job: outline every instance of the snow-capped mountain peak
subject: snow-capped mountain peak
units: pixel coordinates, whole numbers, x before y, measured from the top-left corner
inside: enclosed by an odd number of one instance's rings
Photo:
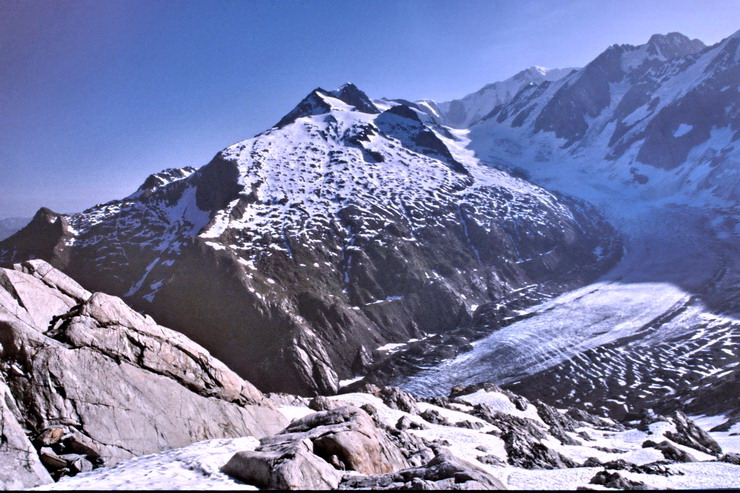
[[[664,34],[653,34],[647,43],[638,46],[628,45],[614,45],[609,49],[619,51],[622,59],[622,68],[625,72],[629,72],[639,67],[646,61],[663,62],[680,57],[684,57],[698,53],[706,48],[706,45],[701,41],[697,39],[691,39],[681,33],[675,32]]]
[[[489,84],[479,90],[460,99],[439,103],[437,107],[440,114],[438,118],[439,123],[457,128],[462,128],[470,126],[492,111],[495,107],[507,103],[512,100],[521,89],[531,84],[537,84],[547,81],[555,81],[564,77],[574,70],[573,68],[550,69],[539,66],[533,66],[519,72],[506,80]]]
[[[302,117],[328,113],[332,111],[351,111],[355,110],[363,113],[376,114],[380,112],[363,91],[359,90],[353,83],[347,83],[333,91],[327,91],[321,88],[316,88],[308,95],[292,110],[287,114],[277,123],[275,127],[280,128]]]

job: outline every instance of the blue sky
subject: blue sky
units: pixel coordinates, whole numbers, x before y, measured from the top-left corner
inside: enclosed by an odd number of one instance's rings
[[[601,1],[575,0],[521,1],[477,0],[355,1],[351,0],[201,1],[172,0],[38,1],[0,1],[0,217],[30,216],[42,205],[60,212],[71,212],[132,193],[148,174],[169,167],[206,164],[218,150],[272,126],[314,87],[334,88],[351,80],[372,97],[432,98],[440,101],[460,97],[534,64],[549,67],[582,66],[613,43],[643,44],[651,34],[678,31],[712,44],[740,28],[740,1]]]

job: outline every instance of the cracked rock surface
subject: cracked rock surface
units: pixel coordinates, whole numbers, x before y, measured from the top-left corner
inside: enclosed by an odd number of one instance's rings
[[[95,453],[71,454],[66,460],[88,470],[87,457],[99,455],[105,465],[112,465],[124,459],[183,446],[206,439],[246,436],[262,437],[280,431],[288,422],[258,390],[211,356],[207,351],[181,334],[156,324],[152,318],[133,311],[120,298],[86,291],[74,281],[41,260],[32,260],[0,271],[0,393],[4,394],[1,407],[3,440],[0,449],[3,460],[17,462],[10,477],[0,473],[0,480],[7,488],[50,481],[27,434],[36,439],[46,431],[57,429],[80,436]],[[55,464],[62,466],[57,453],[48,449],[42,454],[49,469]]]

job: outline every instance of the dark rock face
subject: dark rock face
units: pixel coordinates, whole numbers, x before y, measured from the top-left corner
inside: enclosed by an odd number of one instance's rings
[[[623,459],[612,460],[602,464],[598,459],[591,457],[583,464],[583,467],[603,467],[609,470],[622,470],[634,473],[645,474],[651,474],[665,476],[680,475],[684,474],[681,471],[673,472],[663,465],[657,463],[653,463],[642,465],[638,465],[624,461]]]
[[[591,479],[590,484],[601,485],[608,488],[623,490],[650,490],[654,488],[648,486],[641,482],[633,481],[623,477],[618,472],[611,473],[607,471],[602,471],[598,473]]]
[[[132,306],[192,339],[262,390],[309,395],[336,393],[340,381],[367,370],[384,355],[374,353],[376,348],[454,329],[470,318],[473,307],[497,300],[525,285],[578,285],[608,267],[621,251],[616,247],[602,258],[593,250],[615,234],[596,212],[504,174],[484,168],[459,153],[442,132],[390,110],[381,115],[358,89],[346,85],[333,93],[315,90],[277,127],[220,152],[209,164],[183,178],[159,176],[138,195],[100,205],[69,217],[43,210],[30,226],[0,244],[0,262],[7,265],[34,257],[46,259],[89,289],[123,297]],[[469,347],[469,339],[455,336],[435,350],[436,358],[445,358]]]
[[[613,45],[583,69],[580,73],[569,78],[567,83],[547,102],[542,110],[536,117],[534,124],[534,131],[553,131],[557,137],[565,139],[567,147],[583,137],[588,129],[587,118],[592,118],[598,115],[610,102],[611,98],[609,84],[621,80],[624,75],[620,64],[624,48]]]
[[[647,44],[647,50],[649,54],[662,57],[666,59],[688,56],[699,52],[706,48],[706,45],[701,41],[697,39],[692,40],[677,32],[673,32],[665,35],[658,34],[652,35]]]
[[[82,472],[87,472],[104,465],[104,461],[94,443],[90,439],[73,429],[62,427],[51,427],[44,430],[33,442],[42,463],[49,471],[53,479],[57,480],[63,476],[73,476]]]
[[[100,293],[91,293],[44,261],[34,260],[16,265],[14,270],[0,269],[0,376],[7,384],[5,404],[15,403],[12,408],[3,407],[3,426],[13,430],[12,416],[36,437],[30,449],[27,441],[13,446],[16,456],[25,455],[25,466],[16,468],[18,481],[48,480],[48,474],[39,474],[38,459],[57,477],[84,471],[103,464],[112,465],[123,459],[185,445],[205,439],[244,436],[264,436],[278,431],[287,421],[256,389],[183,335],[158,325],[149,317],[136,313],[117,298]],[[21,440],[15,432],[10,440]]]
[[[414,414],[420,414],[414,397],[397,387],[386,387],[378,391],[376,395],[381,398],[386,405],[391,408]]]
[[[425,155],[439,159],[447,164],[452,170],[465,175],[470,174],[463,164],[456,160],[441,139],[430,129],[423,124],[416,112],[404,105],[397,105],[382,113],[376,120],[379,129],[387,135],[400,140],[404,147],[417,151]]]
[[[638,138],[646,138],[636,158],[640,161],[663,169],[674,169],[684,162],[692,148],[710,139],[712,128],[728,127],[737,132],[740,128],[740,121],[738,117],[740,106],[737,102],[737,95],[731,93],[732,83],[740,78],[740,65],[730,61],[737,51],[740,39],[731,39],[717,58],[728,58],[724,64],[716,66],[713,74],[707,80],[659,111],[646,127],[643,133],[633,137],[633,141]]]
[[[740,465],[740,454],[736,453],[729,453],[721,456],[719,460],[723,462],[725,462],[736,465]]]
[[[598,428],[617,431],[624,431],[624,426],[619,423],[591,414],[584,410],[576,408],[570,408],[566,411],[568,415],[576,420],[591,424]]]
[[[508,457],[508,461],[511,465],[528,469],[556,469],[578,467],[575,462],[556,451],[551,449],[537,440],[533,435],[518,433],[512,430],[504,433],[501,437],[504,441]]]
[[[378,109],[371,101],[364,92],[351,83],[347,83],[336,90],[331,92],[332,95],[344,102],[354,107],[359,111],[365,113],[374,114],[381,113]]]
[[[537,400],[532,404],[537,408],[539,416],[549,427],[549,433],[566,445],[579,445],[580,443],[565,432],[575,432],[577,427],[582,425],[565,414],[561,413],[556,409],[548,405],[541,401]]]
[[[42,463],[39,456],[26,435],[22,425],[18,420],[20,412],[10,390],[4,381],[0,378],[0,435],[2,439],[0,443],[0,460],[4,466],[0,470],[0,489],[7,490],[18,490],[52,482],[52,479]]]
[[[30,222],[31,218],[8,218],[4,219],[0,219],[0,241],[5,239],[11,236],[24,227]]]
[[[68,218],[45,208],[41,208],[29,223],[5,241],[13,246],[3,255],[5,262],[38,258],[45,259],[61,267],[66,266],[69,257],[64,253],[64,241],[71,237],[68,228]]]
[[[298,118],[308,116],[321,114],[330,112],[332,108],[331,103],[327,101],[326,97],[333,97],[355,108],[356,110],[364,113],[375,114],[380,112],[367,96],[353,84],[348,83],[336,90],[330,92],[320,88],[315,89],[307,96],[290,112],[283,117],[275,127],[280,128],[292,123]]]

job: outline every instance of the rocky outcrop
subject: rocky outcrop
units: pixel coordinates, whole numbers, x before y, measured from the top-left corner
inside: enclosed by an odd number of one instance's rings
[[[395,402],[382,400],[379,389],[368,386],[369,391],[309,399],[285,394],[274,394],[267,396],[287,414],[301,416],[277,434],[259,439],[210,440],[181,449],[121,463],[112,469],[96,470],[82,477],[66,478],[59,488],[96,489],[133,483],[143,486],[211,489],[246,484],[268,489],[342,489],[446,489],[526,489],[536,483],[564,487],[563,478],[573,478],[566,484],[569,489],[588,489],[591,484],[626,489],[643,487],[633,475],[649,486],[708,484],[723,487],[732,483],[735,457],[723,457],[728,463],[705,461],[699,467],[684,467],[664,459],[643,464],[661,454],[641,450],[636,437],[647,432],[633,429],[626,433],[618,433],[567,417],[562,421],[553,413],[567,414],[560,410],[533,404],[493,386],[482,385],[470,395],[457,390],[455,399],[415,400],[419,415],[391,407]],[[577,445],[558,445],[552,430],[571,427],[592,436],[592,441]],[[656,440],[671,424],[661,419],[660,425],[650,430]],[[537,470],[563,467],[589,468],[554,474]],[[693,482],[696,477],[708,478],[715,470],[719,477],[710,483]],[[55,431],[38,438],[50,443],[60,436]],[[479,426],[460,428],[460,419]],[[599,457],[582,458],[590,448]],[[490,416],[497,424],[484,422],[480,415]],[[615,447],[604,447],[600,444],[609,443]],[[678,448],[666,439],[665,444]]]
[[[655,448],[659,450],[667,460],[675,462],[695,462],[696,458],[691,454],[677,447],[666,439],[658,443],[651,440],[647,440],[641,445],[645,448]]]
[[[261,445],[255,450],[236,453],[222,469],[225,473],[249,484],[268,489],[417,489],[423,485],[425,489],[503,489],[503,485],[484,470],[443,450],[435,450],[432,457],[414,468],[407,458],[410,448],[418,448],[418,439],[412,439],[405,433],[385,427],[364,410],[353,406],[344,406],[325,411],[321,411],[292,422],[282,433],[261,440]],[[372,414],[375,409],[367,408]]]
[[[455,456],[446,449],[437,450],[435,457],[422,467],[405,469],[392,474],[378,475],[361,477],[345,476],[338,489],[407,490],[502,490],[506,488],[500,481],[476,465]]]
[[[19,411],[12,395],[5,382],[0,378],[0,462],[2,466],[0,470],[0,490],[17,490],[52,482],[52,478],[42,464],[36,451],[28,438],[22,425],[18,421]]]
[[[237,452],[222,469],[224,473],[250,484],[261,488],[283,490],[323,490],[336,489],[343,475],[327,462],[313,453],[312,442],[307,440],[270,448],[265,450]]]
[[[333,489],[337,487],[344,471],[353,471],[365,475],[389,473],[409,465],[401,452],[375,425],[372,419],[364,410],[351,406],[346,406],[327,411],[320,411],[295,421],[281,433],[262,440],[261,446],[254,451],[239,452],[223,468],[224,472],[249,484],[271,489]]]
[[[600,471],[590,480],[590,484],[600,485],[609,488],[623,490],[650,490],[656,488],[649,487],[641,482],[631,480],[622,476],[616,472]]]
[[[342,470],[356,471],[362,474],[374,474],[390,472],[408,466],[408,463],[400,450],[377,429],[372,419],[364,410],[352,406],[348,406],[328,411],[317,412],[293,422],[285,430],[284,435],[277,435],[265,440],[263,446],[268,447],[281,446],[288,441],[309,439],[313,444],[314,453],[337,465]]]
[[[14,451],[28,455],[23,468],[13,468],[38,477],[37,485],[49,476],[38,472],[38,457],[55,476],[83,471],[102,464],[111,465],[123,459],[176,447],[211,438],[270,435],[281,429],[287,421],[260,392],[183,335],[156,324],[152,318],[133,311],[118,298],[99,293],[91,293],[41,259],[15,265],[14,269],[0,269],[0,372],[7,383],[5,403],[17,403],[12,409],[3,407],[3,427],[16,430],[10,436],[26,445],[13,445]],[[34,439],[31,449],[17,430],[11,417]],[[18,472],[19,481],[26,481]]]
[[[527,434],[521,434],[514,431],[506,431],[501,437],[504,441],[508,457],[508,461],[511,465],[528,469],[556,469],[577,467],[577,463],[545,445],[531,435]]]
[[[705,431],[698,426],[681,411],[677,411],[671,417],[671,421],[675,424],[676,432],[668,431],[665,434],[666,437],[676,443],[690,447],[711,455],[718,455],[722,453],[720,445]]]

